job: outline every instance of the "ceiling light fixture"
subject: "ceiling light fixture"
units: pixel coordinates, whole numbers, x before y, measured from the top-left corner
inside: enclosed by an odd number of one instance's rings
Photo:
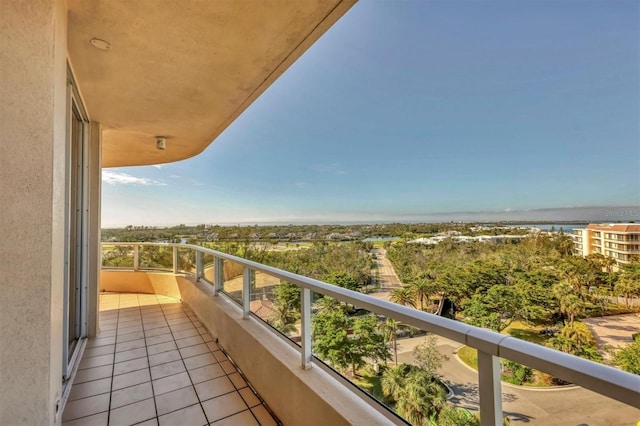
[[[161,136],[157,136],[156,139],[156,148],[159,150],[165,150],[166,148],[166,138]]]
[[[111,50],[111,44],[106,41],[101,39],[95,38],[94,38],[90,40],[90,43],[95,47],[101,50],[105,50],[106,51]]]

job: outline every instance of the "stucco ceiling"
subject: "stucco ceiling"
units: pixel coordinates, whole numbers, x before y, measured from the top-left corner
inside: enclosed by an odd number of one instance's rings
[[[354,4],[356,0],[218,0],[214,1],[124,0],[69,0],[68,45],[70,61],[91,120],[99,122],[103,125],[103,167],[155,164],[176,161],[194,156],[203,150],[313,43]],[[106,40],[111,46],[111,50],[99,50],[89,42],[95,38]],[[167,150],[157,150],[155,136],[166,136]]]

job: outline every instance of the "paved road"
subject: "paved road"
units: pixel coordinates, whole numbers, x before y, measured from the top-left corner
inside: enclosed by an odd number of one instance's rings
[[[370,252],[376,255],[376,258],[374,267],[377,267],[379,271],[380,283],[380,287],[381,291],[390,291],[394,289],[403,287],[391,263],[386,256],[386,250],[383,248],[375,248]]]
[[[640,333],[640,315],[636,314],[625,314],[612,316],[593,318],[588,318],[583,320],[593,333],[603,357],[607,360],[611,358],[610,354],[604,349],[608,347],[617,348],[624,347],[632,342],[632,335],[635,333]]]
[[[635,426],[640,420],[640,410],[631,407],[580,387],[542,390],[537,390],[503,384],[503,411],[514,425],[523,424],[557,426]],[[477,372],[464,365],[454,355],[460,343],[438,336],[438,350],[448,357],[440,371],[444,380],[455,393],[450,402],[474,411],[479,408]],[[640,319],[637,315],[633,318],[623,317],[595,318],[587,321],[599,342],[619,343],[620,339],[629,341],[631,333],[640,331]],[[369,295],[389,301],[391,291],[402,286],[390,262],[386,257],[386,250],[374,249],[380,269],[381,291]],[[424,341],[424,337],[403,339],[398,340],[398,362],[409,363],[413,361],[413,348]]]
[[[640,411],[631,407],[582,388],[543,390],[532,390],[520,387],[514,387],[503,383],[503,410],[514,425],[522,424],[558,426],[562,425],[587,426],[612,426],[635,425],[640,419]],[[440,371],[444,380],[454,390],[454,397],[450,400],[454,404],[475,411],[479,404],[477,372],[464,365],[455,357],[454,352],[461,344],[439,336],[437,346],[441,353],[448,357]],[[424,341],[424,337],[404,339],[398,340],[398,362],[413,362],[412,352],[414,347]]]

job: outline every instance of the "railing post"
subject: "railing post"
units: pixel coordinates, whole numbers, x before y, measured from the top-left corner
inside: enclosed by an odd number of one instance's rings
[[[220,258],[216,256],[214,259],[214,295],[218,295],[219,292],[222,287],[224,278],[224,259]]]
[[[251,278],[252,272],[250,268],[245,266],[243,269],[243,289],[242,293],[243,317],[244,319],[248,319],[250,315]]]
[[[134,271],[138,271],[139,269],[139,245],[135,244],[137,245],[134,245],[134,256],[133,260],[134,266],[133,264],[134,270]]]
[[[310,369],[311,367],[312,352],[311,331],[311,291],[307,288],[302,288],[301,292],[301,364],[303,369]]]
[[[198,250],[196,252],[196,281],[200,281],[200,280],[204,275],[204,253]]]
[[[500,426],[503,424],[502,417],[502,404],[501,377],[500,358],[489,353],[478,350],[478,364],[480,411],[481,426]]]
[[[178,273],[178,248],[177,246],[173,246],[173,273],[176,274]]]

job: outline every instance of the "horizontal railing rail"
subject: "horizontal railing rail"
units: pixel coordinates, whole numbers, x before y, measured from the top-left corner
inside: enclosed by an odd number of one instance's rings
[[[640,376],[523,340],[418,310],[279,269],[205,247],[187,244],[156,243],[106,242],[102,246],[126,246],[133,247],[136,257],[141,246],[171,247],[173,251],[172,262],[174,273],[178,273],[178,249],[187,249],[196,251],[196,278],[213,284],[215,293],[220,293],[223,278],[221,273],[222,259],[243,265],[243,289],[241,306],[245,317],[250,317],[250,295],[248,290],[252,271],[258,271],[296,285],[301,288],[301,360],[303,368],[310,368],[313,360],[311,349],[311,292],[318,293],[367,310],[452,340],[476,349],[478,353],[478,368],[481,421],[483,425],[502,425],[502,396],[500,358],[504,358],[536,369],[634,407],[640,408]],[[205,254],[213,256],[215,267],[214,282],[204,279],[204,265],[202,259]],[[138,259],[134,259],[134,269],[138,269]],[[116,267],[118,271],[124,268]]]

